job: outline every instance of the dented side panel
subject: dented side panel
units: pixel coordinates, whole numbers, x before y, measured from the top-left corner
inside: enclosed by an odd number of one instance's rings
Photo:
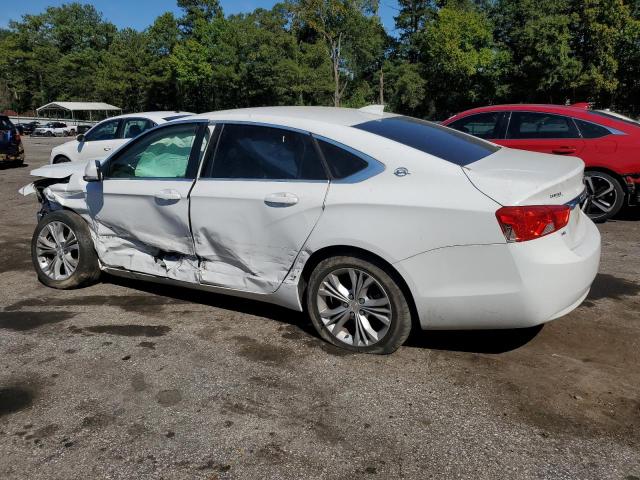
[[[195,256],[191,234],[189,228],[189,203],[188,196],[193,180],[120,180],[108,179],[102,182],[94,182],[87,185],[86,201],[96,238],[96,248],[103,265],[163,276],[193,282],[197,281],[198,262]]]
[[[329,182],[292,182],[206,179],[197,181],[191,194],[191,220],[196,252],[201,259],[201,279],[202,283],[253,292],[270,293],[276,291],[285,278],[321,215]],[[285,198],[282,203],[271,201]]]

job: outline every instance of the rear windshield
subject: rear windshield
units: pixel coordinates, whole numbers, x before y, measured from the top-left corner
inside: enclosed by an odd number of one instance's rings
[[[163,119],[168,122],[174,120],[190,116],[189,114],[180,114],[182,115],[178,115],[166,117]]]
[[[354,125],[354,127],[395,141],[461,166],[467,165],[488,156],[501,148],[472,136],[427,121],[405,116],[398,116],[376,120]]]

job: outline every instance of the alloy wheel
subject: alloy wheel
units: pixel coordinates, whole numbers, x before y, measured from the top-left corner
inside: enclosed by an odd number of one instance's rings
[[[37,260],[41,270],[48,277],[53,280],[66,280],[76,271],[79,260],[79,245],[76,235],[70,227],[59,221],[52,221],[45,226],[40,232],[37,238],[36,249]]]
[[[380,341],[387,333],[391,324],[393,311],[389,297],[380,283],[371,274],[356,268],[340,268],[329,273],[322,281],[318,290],[316,301],[320,318],[325,328],[338,340],[346,344],[356,347],[364,347],[373,345]]]
[[[615,187],[610,180],[595,174],[585,176],[585,180],[587,191],[587,196],[581,207],[586,214],[593,217],[599,217],[609,215],[616,206],[617,198],[618,194]]]

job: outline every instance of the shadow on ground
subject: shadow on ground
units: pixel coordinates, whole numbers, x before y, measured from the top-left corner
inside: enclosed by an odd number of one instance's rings
[[[191,302],[267,318],[300,328],[307,334],[318,338],[317,333],[305,314],[262,302],[174,286],[150,283],[142,281],[109,276],[105,276],[104,280],[114,284],[140,291],[185,302]],[[525,329],[495,330],[457,331],[423,331],[416,328],[408,340],[406,346],[418,348],[497,354],[507,352],[518,348],[524,345],[534,338],[541,330],[542,326]]]
[[[586,300],[594,301],[606,298],[610,298],[616,300],[621,300],[623,296],[634,296],[640,294],[640,284],[623,278],[608,274],[598,274],[593,283],[589,294]]]
[[[423,331],[415,329],[405,345],[411,347],[474,353],[498,354],[508,352],[520,348],[536,337],[544,326],[540,325],[535,327],[520,329],[494,330],[439,330]]]
[[[183,302],[190,302],[267,318],[300,328],[309,334],[317,336],[313,327],[305,314],[284,308],[279,306],[253,300],[186,288],[177,286],[152,283],[139,280],[129,279],[105,275],[102,280],[117,285],[163,297],[171,298]]]
[[[0,162],[0,171],[3,170],[13,169],[24,168],[28,167],[29,165],[25,163],[20,163],[14,162],[10,161],[12,162]]]
[[[636,221],[640,220],[640,206],[624,206],[621,210],[614,218],[608,221]]]

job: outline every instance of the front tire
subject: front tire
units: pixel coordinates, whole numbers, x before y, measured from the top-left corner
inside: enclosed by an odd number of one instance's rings
[[[67,211],[57,211],[45,215],[38,224],[34,232],[31,246],[32,260],[39,279],[46,286],[59,289],[71,289],[89,285],[96,282],[100,275],[99,262],[87,224],[81,217],[74,213]]]
[[[585,181],[587,189],[587,198],[582,205],[583,211],[595,222],[603,222],[611,218],[617,214],[623,206],[625,198],[625,192],[623,187],[617,179],[606,173],[599,171],[585,171]]]
[[[310,278],[306,298],[307,309],[314,326],[323,339],[341,348],[356,352],[386,354],[394,352],[405,342],[410,333],[412,324],[410,308],[402,290],[387,271],[380,266],[361,258],[346,256],[327,258],[320,262],[313,271]]]

